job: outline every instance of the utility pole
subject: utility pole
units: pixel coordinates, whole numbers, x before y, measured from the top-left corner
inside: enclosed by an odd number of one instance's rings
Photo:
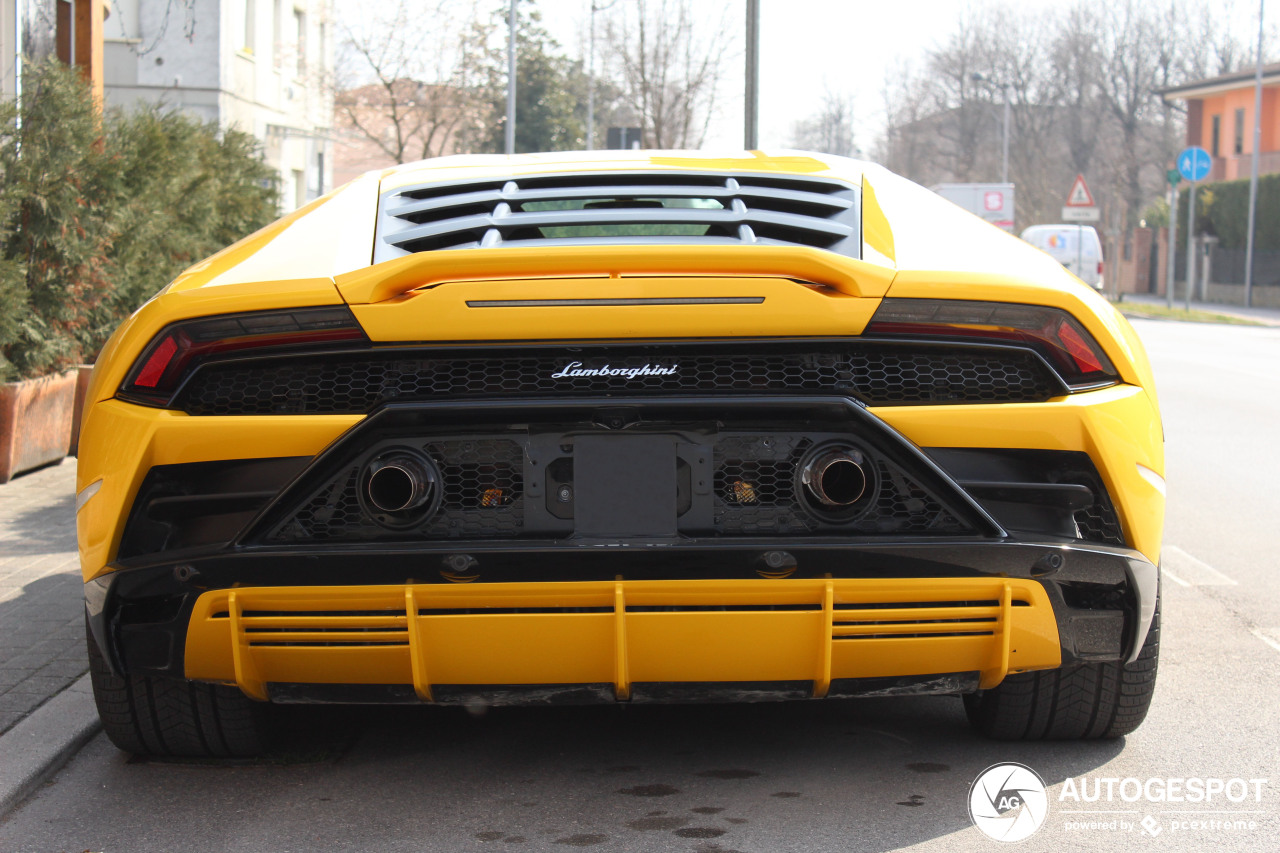
[[[1003,111],[1003,129],[1002,172],[1001,183],[1008,184],[1008,172],[1010,129],[1010,104],[1008,94],[1008,84],[1004,83],[1001,87],[1004,102]]]
[[[509,156],[514,155],[515,139],[516,99],[516,52],[517,0],[510,0],[509,19],[508,72],[507,105],[505,132],[505,153]]]
[[[1176,243],[1179,196],[1177,185],[1177,170],[1170,170],[1169,176],[1170,190],[1171,195],[1169,209],[1166,285],[1167,308],[1174,309],[1174,292],[1176,253]]]
[[[1195,217],[1197,181],[1191,181],[1189,189],[1189,205],[1187,231],[1186,238],[1187,242],[1186,259],[1187,264],[1186,273],[1186,283],[1185,306],[1189,311],[1196,279],[1195,270]]]
[[[746,61],[744,114],[745,118],[744,141],[744,149],[753,150],[759,148],[758,135],[759,46],[759,0],[747,0],[746,13]]]
[[[1251,158],[1251,170],[1247,233],[1246,262],[1244,289],[1244,301],[1246,307],[1251,307],[1253,260],[1259,165],[1259,152],[1261,140],[1262,83],[1263,67],[1263,26],[1264,0],[1259,0],[1259,20],[1255,80],[1253,148]]]
[[[597,6],[593,0],[590,7],[589,42],[588,81],[587,85],[588,91],[587,121],[585,147],[588,152],[594,150],[594,123],[595,101],[595,25]]]

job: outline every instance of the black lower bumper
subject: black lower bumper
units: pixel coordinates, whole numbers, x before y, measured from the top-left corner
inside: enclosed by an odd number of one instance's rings
[[[1122,548],[1059,543],[970,540],[862,544],[813,541],[715,541],[643,546],[537,543],[478,544],[464,551],[449,543],[394,547],[332,547],[307,549],[246,548],[233,551],[171,553],[152,563],[122,567],[85,585],[90,627],[107,660],[119,671],[182,677],[186,630],[195,600],[205,591],[238,587],[332,586],[467,582],[480,589],[487,583],[522,582],[558,583],[591,580],[758,579],[763,585],[779,575],[798,578],[913,578],[1004,577],[1034,579],[1043,585],[1053,606],[1061,642],[1063,662],[1130,660],[1144,640],[1154,605],[1158,569],[1138,552]]]

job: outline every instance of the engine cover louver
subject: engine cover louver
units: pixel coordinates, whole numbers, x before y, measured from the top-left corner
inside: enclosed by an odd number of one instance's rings
[[[517,245],[668,244],[672,243],[797,245],[823,248],[852,257],[860,257],[859,189],[833,179],[765,174],[716,175],[670,171],[574,173],[438,183],[397,189],[381,196],[374,263],[421,251]]]

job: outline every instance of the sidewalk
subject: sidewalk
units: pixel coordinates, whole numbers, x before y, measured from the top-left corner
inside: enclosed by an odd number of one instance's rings
[[[1192,310],[1207,312],[1247,319],[1270,326],[1280,326],[1280,308],[1249,307],[1227,304],[1193,301],[1189,304]],[[1118,309],[1123,311],[1126,304],[1139,305],[1147,304],[1167,307],[1167,298],[1154,294],[1141,294],[1125,293],[1122,302],[1114,303]],[[1183,309],[1186,305],[1184,298],[1177,298],[1174,302],[1175,309]]]
[[[22,475],[0,487],[0,736],[87,671],[83,615],[83,590],[76,549],[74,518],[75,459],[67,459],[63,463]]]
[[[74,513],[76,462],[69,458],[62,463],[21,475],[0,487],[0,818],[54,772],[100,727],[88,685],[84,629],[83,589],[76,548]]]

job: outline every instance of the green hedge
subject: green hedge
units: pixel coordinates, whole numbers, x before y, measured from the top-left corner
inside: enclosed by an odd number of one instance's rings
[[[0,102],[0,380],[37,376],[92,359],[120,321],[192,263],[272,221],[277,215],[274,173],[262,161],[254,138],[159,109],[99,115],[88,88],[78,73],[52,62],[32,67],[24,77],[22,102]]]
[[[1247,238],[1249,191],[1250,180],[1246,179],[1199,185],[1197,189],[1197,231],[1217,235],[1223,248],[1246,248]],[[1280,250],[1280,174],[1270,174],[1259,177],[1255,225],[1255,248],[1259,250]],[[1189,200],[1189,187],[1184,187],[1180,193],[1179,204],[1179,243],[1185,246],[1186,213]]]

